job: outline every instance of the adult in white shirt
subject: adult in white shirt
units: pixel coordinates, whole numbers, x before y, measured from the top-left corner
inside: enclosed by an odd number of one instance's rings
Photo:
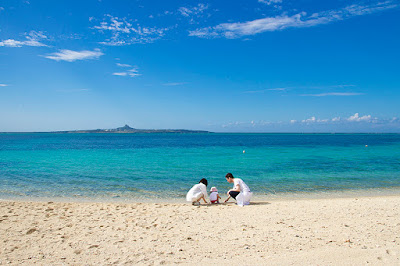
[[[207,195],[207,187],[208,183],[206,179],[202,178],[199,183],[193,186],[188,192],[186,196],[186,200],[190,202],[192,202],[193,205],[200,205],[200,201],[202,198],[204,202],[207,203],[206,199]]]
[[[238,178],[234,178],[232,174],[228,173],[226,176],[226,179],[228,183],[233,183],[233,189],[231,189],[227,192],[228,198],[224,201],[227,202],[231,197],[234,198],[239,206],[248,205],[250,204],[250,200],[252,196],[252,193],[249,188],[242,179]]]

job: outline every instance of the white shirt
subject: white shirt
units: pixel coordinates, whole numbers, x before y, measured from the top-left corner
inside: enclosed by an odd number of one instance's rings
[[[238,178],[234,178],[234,184],[233,188],[234,190],[239,183],[240,188],[240,192],[250,192],[250,188],[246,185],[242,179]]]
[[[216,201],[218,198],[218,192],[211,192],[210,195],[210,201]]]
[[[203,193],[204,197],[207,198],[207,192],[206,187],[203,183],[199,183],[199,184],[194,185],[188,192],[186,196],[186,200],[190,202],[191,202],[193,198],[197,197],[200,194],[198,193]]]

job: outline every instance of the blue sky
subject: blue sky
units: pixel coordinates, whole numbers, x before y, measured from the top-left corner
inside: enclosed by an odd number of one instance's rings
[[[303,0],[194,1],[110,0],[63,1],[2,0],[0,4],[0,131],[42,131],[105,128],[114,128],[127,124],[136,128],[202,129],[218,132],[400,132],[399,106],[400,94],[400,1],[357,1],[347,0],[327,1]]]

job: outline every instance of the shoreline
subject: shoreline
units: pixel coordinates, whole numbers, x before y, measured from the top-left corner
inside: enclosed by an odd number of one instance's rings
[[[312,192],[286,192],[264,195],[259,195],[255,194],[252,199],[252,201],[262,202],[267,201],[299,200],[328,199],[363,197],[373,197],[400,196],[400,188],[396,187],[394,188],[383,188],[348,190],[339,190]],[[20,196],[14,197],[4,196],[0,196],[0,201],[31,202],[50,202],[48,201],[64,203],[128,203],[173,203],[177,204],[182,203],[186,203],[185,196],[179,197],[166,198],[158,197],[147,198],[133,197],[125,198],[121,196],[115,197],[51,197],[29,196]],[[222,197],[222,202],[226,197],[225,192],[219,192],[220,196]]]

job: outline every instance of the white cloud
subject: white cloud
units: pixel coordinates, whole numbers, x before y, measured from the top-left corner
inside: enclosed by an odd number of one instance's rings
[[[116,63],[117,66],[122,67],[133,67],[131,65],[127,64]]]
[[[115,72],[111,75],[120,76],[125,76],[134,77],[142,75],[140,74],[139,74],[137,66],[133,66],[128,64],[117,63],[115,64],[119,67],[126,68],[132,68],[128,70],[124,70],[123,72]]]
[[[355,114],[347,118],[342,119],[341,117],[335,117],[331,119],[318,119],[314,116],[310,118],[302,120],[301,122],[304,123],[308,124],[315,123],[334,123],[353,122],[372,122],[374,123],[379,121],[379,119],[378,118],[374,118],[370,115],[359,116],[359,113],[355,113]],[[296,123],[295,120],[291,120],[290,123]]]
[[[110,22],[106,22],[104,21],[100,23],[100,26],[94,26],[95,29],[103,30],[107,30],[115,32],[119,32],[130,33],[131,31],[130,27],[133,25],[126,21],[126,18],[124,18],[120,20],[119,19],[118,17],[113,17],[109,15],[107,16],[110,18]]]
[[[182,16],[189,17],[194,15],[198,15],[203,13],[204,11],[208,9],[208,5],[201,3],[200,2],[197,6],[191,7],[180,7],[178,10],[178,11]]]
[[[104,20],[97,26],[92,27],[97,30],[103,34],[107,34],[110,36],[105,41],[99,42],[105,45],[116,46],[129,45],[139,43],[151,43],[158,39],[162,38],[165,34],[165,32],[169,29],[167,28],[145,27],[138,24],[134,25],[133,24],[135,21],[130,20],[126,18],[122,18],[114,17],[110,15],[106,15]]]
[[[87,89],[84,88],[80,89],[60,89],[56,91],[59,92],[68,93],[81,92],[86,91],[90,91],[90,89]]]
[[[246,91],[243,93],[263,93],[267,91],[282,91],[280,92],[286,91],[289,89],[287,88],[273,88],[269,89],[257,90],[250,91]]]
[[[122,72],[116,72],[111,75],[119,76],[123,76],[136,77],[141,75],[142,74],[138,73],[138,69],[136,68],[135,68]]]
[[[168,82],[170,83],[165,83],[162,85],[167,86],[178,86],[183,85],[188,83],[185,82]]]
[[[366,115],[360,116],[359,113],[355,113],[355,114],[345,118],[337,117],[330,119],[320,119],[315,116],[302,120],[298,120],[292,119],[288,121],[275,121],[271,122],[262,120],[258,121],[252,120],[246,122],[238,121],[221,124],[219,125],[225,130],[246,131],[248,130],[254,132],[266,132],[271,131],[282,132],[286,131],[291,132],[350,132],[358,131],[363,132],[383,132],[387,130],[397,132],[400,128],[400,118],[394,117],[389,119],[372,117],[371,115]]]
[[[57,61],[63,61],[72,62],[78,60],[98,59],[100,56],[105,55],[98,49],[93,50],[95,51],[82,50],[84,51],[75,51],[64,49],[65,50],[61,50],[58,52],[54,53],[44,56],[46,58],[51,59]]]
[[[30,31],[29,33],[25,35],[26,40],[22,41],[18,41],[13,39],[8,39],[0,42],[0,46],[9,47],[15,47],[30,46],[34,46],[38,47],[43,46],[48,46],[39,41],[47,39],[47,36],[44,35],[43,32],[39,31],[39,32],[34,31]]]
[[[347,121],[354,122],[368,122],[372,120],[372,119],[371,115],[365,115],[360,117],[359,114],[360,113],[355,113],[354,115],[349,117],[348,119],[347,117]]]
[[[236,121],[234,122],[229,122],[225,124],[222,125],[223,128],[238,127],[248,124],[249,123],[245,122]]]
[[[130,69],[132,70],[128,70],[128,74],[130,77],[134,77],[142,75],[140,74],[139,74],[137,69]]]
[[[285,91],[288,89],[286,88],[274,88],[270,89],[266,89],[269,91]]]
[[[112,46],[120,46],[132,44],[126,41],[122,40],[115,41],[117,40],[106,39],[108,40],[106,40],[98,43],[105,45]]]
[[[317,118],[313,116],[313,117],[300,121],[303,123],[315,123],[326,122],[326,121],[318,119],[315,119]]]
[[[316,90],[314,89],[323,90],[330,90],[334,88],[339,88],[343,89],[347,87],[355,87],[355,85],[332,85],[328,86],[319,86],[313,87],[307,86],[285,87],[280,87],[267,89],[248,91],[243,92],[246,93],[264,93],[268,91],[285,92],[296,90],[309,90],[311,89]],[[364,95],[364,93],[346,92],[330,92],[330,93],[308,94],[300,94],[300,96],[312,96],[316,97],[331,96],[349,96]]]
[[[307,119],[301,120],[301,123],[311,124],[312,123],[339,123],[360,122],[373,122],[371,123],[385,122],[384,120],[376,118],[374,118],[370,115],[368,115],[360,116],[359,113],[356,113],[347,118],[335,117],[331,119],[319,119],[314,116],[311,116],[313,117]],[[291,120],[290,123],[296,123],[296,120]],[[395,122],[396,120],[391,119]]]
[[[12,39],[8,39],[0,42],[0,46],[13,47],[22,47],[24,44],[24,42],[18,41]]]
[[[116,72],[114,73],[113,74],[113,75],[120,76],[126,76],[129,74],[126,72]]]
[[[0,84],[0,87],[5,87],[10,85],[4,84]]]
[[[223,37],[232,39],[244,36],[253,35],[270,31],[276,31],[291,28],[299,28],[310,27],[342,20],[357,16],[369,14],[398,7],[400,5],[391,1],[385,1],[367,5],[351,5],[341,9],[335,10],[330,10],[309,15],[305,12],[300,12],[291,16],[284,13],[282,15],[274,17],[268,17],[245,22],[223,23],[216,26],[197,29],[193,31],[189,31],[189,36],[195,36],[203,38],[208,38]]]
[[[344,92],[330,92],[332,93],[328,93],[312,94],[303,94],[300,96],[310,96],[317,97],[334,96],[351,96],[364,95],[364,93],[360,93]]]
[[[269,5],[273,4],[277,4],[282,3],[282,0],[258,0],[258,2],[263,3]]]
[[[307,123],[316,122],[316,118],[315,117],[311,117],[311,118],[304,120],[302,120],[303,123]]]

